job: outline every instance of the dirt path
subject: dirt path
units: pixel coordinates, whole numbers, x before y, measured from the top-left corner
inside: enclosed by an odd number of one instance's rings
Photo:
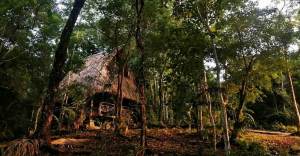
[[[265,134],[270,134],[277,135],[288,136],[292,134],[292,133],[283,132],[275,131],[260,130],[248,129],[245,131],[251,132]]]

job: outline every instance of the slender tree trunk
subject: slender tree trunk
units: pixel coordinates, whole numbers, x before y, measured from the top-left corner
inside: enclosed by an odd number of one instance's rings
[[[202,132],[204,128],[203,117],[203,107],[204,106],[200,105],[199,109],[200,113],[199,111],[200,115],[200,131]]]
[[[118,82],[117,97],[117,101],[115,106],[117,107],[115,107],[116,113],[116,125],[115,130],[116,134],[120,135],[120,126],[122,121],[121,120],[122,116],[121,118],[122,105],[123,99],[122,88],[124,73],[124,68],[122,67],[123,68],[119,70],[121,70],[118,74]]]
[[[220,74],[220,70],[221,70],[219,62],[218,57],[216,50],[216,45],[214,41],[214,36],[211,36],[213,48],[213,52],[214,54],[217,71],[217,78],[218,90],[218,94],[221,104],[221,111],[223,130],[223,134],[225,147],[226,155],[229,155],[231,147],[230,146],[229,129],[227,117],[226,105],[224,100],[223,97],[221,89],[222,89]]]
[[[159,104],[157,103],[159,103],[157,99],[158,99],[157,96],[157,89],[158,91],[157,86],[157,81],[155,75],[154,77],[154,83],[153,90],[154,88],[153,92],[153,96],[154,98],[155,108],[154,108],[155,110],[155,114],[156,112],[157,116],[159,116],[159,112],[158,107],[159,109]],[[156,108],[157,108],[156,110],[155,107]]]
[[[286,48],[287,49],[285,46],[284,51],[284,57],[286,64],[286,70],[289,83],[291,91],[292,97],[292,99],[293,103],[297,118],[298,122],[297,120],[297,131],[299,134],[300,130],[300,115],[298,106],[297,102],[294,88],[293,83],[292,76],[288,63],[288,56]]]
[[[89,119],[88,122],[88,126],[91,127],[91,123],[92,119],[94,103],[93,98],[90,103],[90,109],[88,119]]]
[[[120,65],[118,75],[118,80],[117,97],[116,110],[116,123],[115,132],[117,135],[121,135],[120,131],[120,127],[122,122],[122,116],[121,118],[122,111],[123,95],[123,90],[122,90],[124,74],[124,69],[125,65]]]
[[[186,114],[187,112],[188,120],[188,132],[191,133],[192,129],[192,111],[193,109],[192,104],[187,111]]]
[[[197,105],[197,110],[198,118],[199,122],[198,120],[198,131],[201,136],[202,136],[203,133],[202,133],[204,129],[203,118],[203,107],[204,106],[200,105],[198,107]]]
[[[53,117],[53,112],[55,100],[55,95],[58,89],[59,84],[62,79],[63,79],[64,75],[63,71],[66,59],[67,59],[67,48],[69,44],[70,38],[78,16],[82,7],[84,6],[85,0],[75,0],[74,5],[73,3],[73,8],[66,24],[61,35],[59,44],[55,52],[55,56],[52,70],[49,77],[49,82],[48,87],[42,109],[43,114],[40,125],[41,125],[37,131],[37,136],[42,138],[48,141],[50,140],[50,130]]]
[[[285,87],[284,86],[284,82],[285,74],[284,76],[283,72],[281,72],[281,91],[284,91]],[[283,104],[283,109],[284,113],[286,111],[286,107],[284,102]]]
[[[297,132],[299,132],[300,130],[300,115],[297,102],[296,99],[295,91],[294,89],[293,82],[290,70],[289,69],[288,67],[287,72],[288,77],[291,90],[293,103],[295,111],[296,111],[297,121],[298,119],[297,128]]]
[[[203,121],[203,102],[199,102],[199,105],[196,106],[197,118],[198,119],[197,124],[197,131],[203,139],[203,133],[202,133],[204,128]],[[203,101],[204,99],[205,87],[203,86],[205,86],[203,81],[200,81],[200,83],[196,84],[196,87],[195,92],[198,92],[200,96],[201,94],[199,101]]]
[[[284,91],[284,77],[285,77],[282,71],[281,74],[281,91]]]
[[[167,104],[165,107],[165,123],[167,123],[168,125],[169,121],[169,108]]]
[[[202,15],[198,7],[197,6],[197,10],[202,23],[206,28],[208,33],[211,38],[211,40],[213,48],[213,53],[216,66],[217,70],[217,78],[218,90],[218,94],[221,104],[221,115],[223,130],[223,134],[225,147],[226,155],[229,155],[231,147],[230,146],[229,129],[227,117],[226,104],[223,98],[222,92],[221,90],[222,88],[220,74],[220,70],[221,70],[216,49],[215,39],[215,35],[211,29],[210,26],[207,14],[207,11],[206,14],[205,12],[206,16],[202,16]],[[217,20],[216,18],[215,20]]]
[[[196,108],[198,109],[196,109],[197,115],[197,120],[198,118],[197,125],[197,132],[201,135],[199,136],[203,135],[201,133],[201,129],[200,131],[201,127],[200,129],[201,125],[201,121],[199,120],[201,120],[200,113],[200,107],[199,104]]]
[[[157,100],[157,92],[156,85],[157,87],[156,83],[156,79],[154,75],[152,86],[151,89],[152,87],[152,98],[153,96],[152,100],[153,100],[152,106],[152,110],[155,114],[155,115],[157,118],[158,120],[158,111],[159,113],[158,108],[159,108]]]
[[[162,73],[160,73],[159,76],[159,81],[158,85],[159,89],[158,87],[159,102],[159,121],[162,127],[163,126],[164,126],[163,120],[164,104],[163,96],[162,85]]]
[[[209,113],[210,121],[213,127],[213,145],[215,153],[216,151],[216,147],[217,143],[216,136],[217,138],[216,132],[216,128],[214,116],[212,110],[212,106],[211,99],[210,95],[207,90],[208,89],[208,85],[207,80],[206,72],[204,69],[204,76],[205,90],[205,94],[206,100],[208,104],[209,108]]]
[[[151,80],[150,83],[150,90],[152,102],[151,110],[152,109],[154,113],[155,111],[155,104],[156,106],[155,99],[155,91],[154,86],[154,81],[152,82]]]
[[[144,155],[144,151],[146,143],[146,111],[145,104],[146,106],[145,91],[145,84],[144,65],[145,57],[144,50],[144,46],[142,37],[141,32],[141,24],[142,16],[144,5],[144,0],[136,0],[135,3],[137,17],[136,28],[136,32],[135,36],[137,45],[138,50],[139,49],[141,60],[141,65],[139,73],[140,75],[139,81],[140,79],[139,85],[140,101],[141,105],[140,109],[141,117],[141,134],[140,139],[141,137],[140,143],[142,150],[140,153],[140,155]]]

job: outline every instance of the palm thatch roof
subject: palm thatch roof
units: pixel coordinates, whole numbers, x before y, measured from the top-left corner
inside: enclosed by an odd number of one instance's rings
[[[85,61],[84,65],[79,71],[75,73],[71,71],[67,75],[62,81],[59,88],[65,88],[72,85],[82,85],[86,87],[85,93],[87,97],[91,96],[97,93],[106,92],[117,96],[117,88],[118,84],[116,59],[116,52],[110,53],[112,54],[99,53],[89,56]],[[128,73],[123,79],[122,92],[123,90],[123,98],[128,99],[134,101],[138,101],[137,87],[136,85],[134,76],[132,72],[128,71]]]

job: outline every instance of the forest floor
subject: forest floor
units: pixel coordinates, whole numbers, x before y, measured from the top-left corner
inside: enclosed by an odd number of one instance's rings
[[[105,130],[94,130],[92,131],[82,132],[80,133],[67,135],[62,137],[57,136],[53,138],[52,144],[53,148],[61,154],[63,153],[68,154],[72,153],[72,155],[79,154],[84,154],[100,155],[105,153],[105,155],[135,155],[136,152],[139,151],[139,130],[129,130],[125,137],[116,137],[111,131]],[[209,143],[200,140],[199,135],[193,131],[189,132],[188,130],[175,128],[173,129],[147,129],[147,144],[146,153],[149,155],[155,155],[153,154],[162,155],[199,155],[200,150],[208,147]]]
[[[78,156],[85,156],[120,155],[124,156],[129,155],[135,155],[142,149],[139,149],[139,130],[135,129],[136,130],[128,130],[126,136],[120,137],[115,136],[111,130],[98,130],[80,131],[69,134],[63,134],[52,137],[51,148],[46,150],[48,154],[52,155],[69,156],[73,155]],[[163,129],[156,128],[147,130],[147,140],[146,155],[219,155],[224,155],[224,152],[220,146],[215,154],[213,151],[209,137],[201,138],[194,128],[191,132],[187,129],[177,128],[167,128]],[[262,148],[269,153],[266,155],[300,155],[300,136],[294,136],[290,133],[258,130],[246,130],[240,134],[239,139],[240,144],[237,146],[232,146],[232,155],[251,155],[251,152],[255,152]],[[259,147],[252,145],[259,145]],[[1,144],[3,147],[5,144]]]
[[[52,145],[52,149],[59,153],[53,153],[56,155],[78,155],[136,155],[137,151],[139,151],[139,130],[129,130],[125,137],[116,137],[111,131],[105,130],[94,130],[92,131],[80,132],[63,136],[64,137],[59,136],[53,137]],[[171,128],[167,129],[147,129],[147,142],[146,155],[214,155],[211,148],[211,144],[208,140],[204,141],[199,136],[195,130],[190,131],[186,129],[176,128]],[[239,140],[249,142],[255,142],[261,145],[273,155],[283,155],[290,154],[297,155],[300,151],[300,137],[293,136],[289,133],[267,131],[249,130],[245,130],[240,136]],[[220,148],[215,155],[223,155],[224,153]],[[239,147],[233,147],[233,149],[239,149]]]

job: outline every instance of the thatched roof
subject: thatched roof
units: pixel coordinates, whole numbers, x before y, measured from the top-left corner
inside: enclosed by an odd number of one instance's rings
[[[116,52],[109,54],[99,53],[89,56],[85,61],[84,65],[79,71],[75,73],[71,71],[67,75],[62,81],[59,88],[65,88],[69,86],[78,84],[86,87],[86,96],[91,96],[97,93],[106,92],[116,95],[117,93],[118,80],[117,77],[117,68],[115,58],[116,60]],[[129,71],[128,76],[124,76],[123,81],[123,98],[135,101],[138,101],[137,87],[136,86],[133,73]]]

